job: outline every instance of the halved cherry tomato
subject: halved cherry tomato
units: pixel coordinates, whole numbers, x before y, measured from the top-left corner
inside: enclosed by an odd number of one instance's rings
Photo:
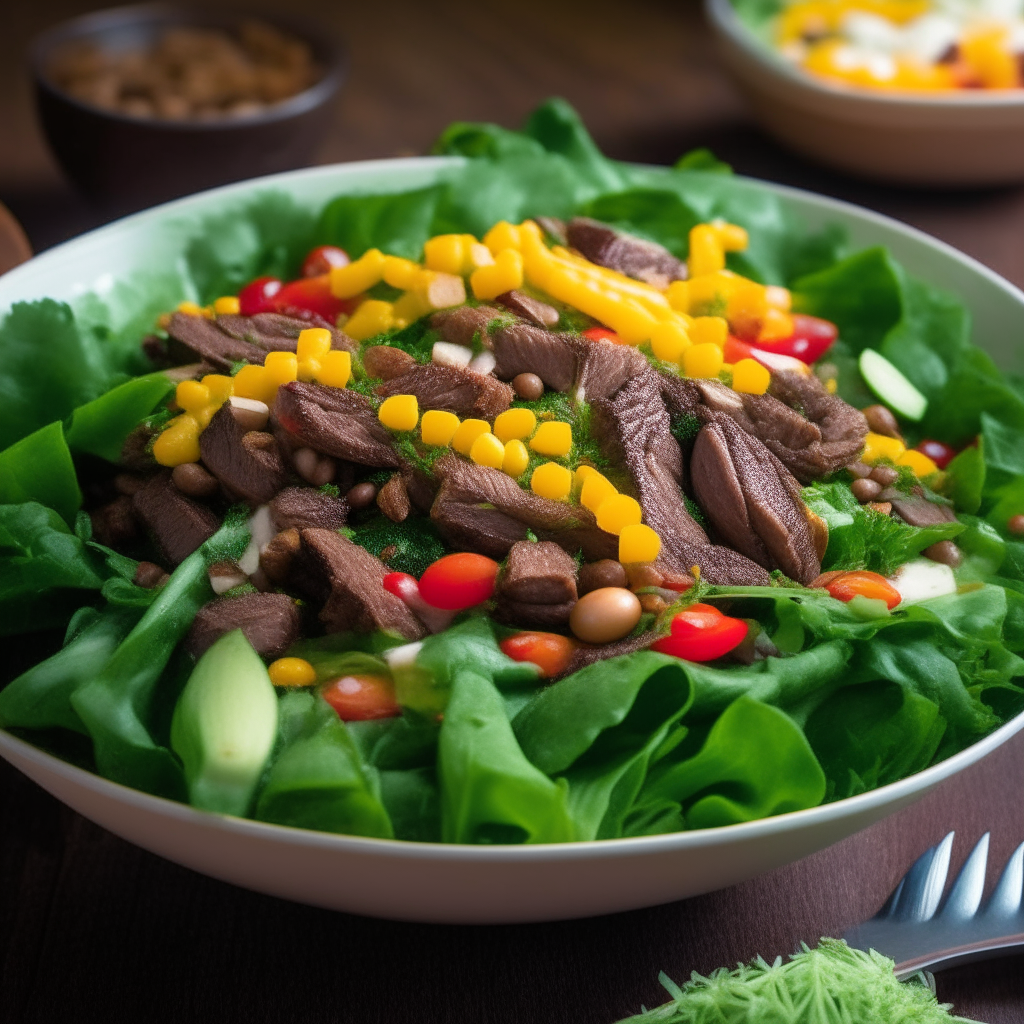
[[[797,357],[753,346],[731,334],[727,336],[724,348],[724,362],[734,364],[745,358],[753,358],[773,372],[791,370],[805,375],[809,373],[807,364]]]
[[[321,690],[322,696],[334,709],[343,721],[357,721],[393,717],[401,714],[401,708],[396,702],[393,685],[387,678],[371,675],[348,675],[329,681]]]
[[[330,290],[330,274],[323,274],[315,277],[302,278],[285,284],[275,296],[275,310],[287,314],[304,311],[317,314],[333,324],[340,313],[351,313],[358,304],[358,299],[337,299]]]
[[[675,615],[672,621],[669,635],[652,644],[650,649],[691,661],[700,662],[710,661],[722,656],[737,647],[747,635],[748,625],[743,620],[725,616],[715,607],[705,604],[694,604]]]
[[[945,469],[952,460],[958,453],[956,449],[949,445],[939,441],[930,439],[924,439],[914,448],[929,458],[941,469]]]
[[[587,329],[582,332],[582,336],[594,341],[607,340],[617,344],[622,344],[621,337],[614,331],[608,328],[596,326]]]
[[[302,264],[301,273],[303,277],[317,277],[328,273],[332,267],[339,267],[348,265],[350,261],[348,254],[341,248],[329,245],[324,245],[313,248],[308,254]]]
[[[799,359],[807,365],[811,365],[824,355],[837,339],[838,329],[835,324],[823,319],[803,314],[790,314],[794,327],[793,334],[788,337],[771,341],[757,341],[758,348],[768,352],[791,356]]]
[[[901,602],[901,595],[885,578],[878,574],[867,570],[855,570],[840,574],[826,583],[825,588],[831,596],[841,601],[847,602],[858,596],[883,600],[890,610]]]
[[[428,566],[419,580],[420,595],[433,607],[449,610],[461,610],[473,607],[489,599],[493,595],[499,564],[494,560],[478,554],[465,552],[447,555]]]
[[[238,296],[241,316],[251,316],[266,312],[273,312],[277,309],[275,298],[283,286],[283,282],[277,278],[267,276],[257,278],[241,289]]]
[[[574,652],[576,645],[570,638],[557,634],[542,632],[521,632],[500,642],[500,649],[511,659],[520,662],[529,662],[538,666],[541,678],[549,678],[563,673],[567,668]]]

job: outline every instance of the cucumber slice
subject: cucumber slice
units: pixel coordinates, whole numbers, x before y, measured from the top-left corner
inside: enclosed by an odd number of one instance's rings
[[[888,360],[876,351],[871,349],[864,349],[859,358],[859,369],[865,381],[873,393],[896,413],[912,421],[920,421],[924,415],[928,405],[927,398]]]

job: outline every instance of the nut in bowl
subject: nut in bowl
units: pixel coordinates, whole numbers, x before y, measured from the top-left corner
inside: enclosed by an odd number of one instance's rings
[[[733,0],[704,0],[708,19],[716,33],[722,58],[765,129],[789,147],[824,164],[855,175],[898,184],[944,187],[970,187],[1009,184],[1024,180],[1024,88],[1012,87],[1009,76],[1001,88],[869,88],[845,82],[812,74],[777,50],[764,23],[742,16]],[[921,12],[927,5],[914,5]]]

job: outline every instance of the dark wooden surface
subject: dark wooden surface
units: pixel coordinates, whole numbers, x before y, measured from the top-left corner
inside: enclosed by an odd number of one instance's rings
[[[1001,865],[1024,835],[1024,738],[1020,738],[895,817],[810,858],[732,889],[671,905],[587,921],[491,928],[402,925],[325,912],[234,889],[141,852],[68,811],[6,765],[0,765],[0,1022],[122,1021],[319,1022],[610,1022],[661,1000],[659,969],[678,979],[760,953],[771,958],[871,915],[918,854],[956,828],[956,864],[985,829],[993,831],[992,862]],[[488,119],[515,126],[546,95],[561,94],[578,106],[604,150],[620,158],[668,162],[690,147],[707,144],[742,172],[850,199],[912,223],[960,247],[1019,284],[1024,282],[1024,188],[943,194],[860,183],[807,164],[779,149],[753,126],[740,99],[720,70],[693,0],[636,0],[631,4],[520,1],[513,9],[474,3],[340,5],[321,0],[293,0],[288,9],[320,20],[349,43],[352,70],[320,159],[343,160],[422,153],[445,124],[454,119]],[[100,222],[63,181],[36,128],[23,66],[25,42],[40,29],[98,5],[66,0],[31,5],[14,0],[0,35],[0,199],[19,217],[37,251]],[[940,994],[964,1014],[992,1024],[1024,1021],[1024,956],[939,974]]]

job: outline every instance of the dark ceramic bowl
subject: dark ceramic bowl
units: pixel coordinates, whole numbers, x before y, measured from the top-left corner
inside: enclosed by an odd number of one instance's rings
[[[242,15],[163,4],[146,4],[97,12],[65,22],[38,37],[31,46],[30,57],[39,114],[50,146],[66,173],[90,201],[109,212],[123,213],[225,183],[305,166],[330,126],[332,101],[343,76],[344,63],[340,48],[329,40],[326,34],[277,16],[260,18],[307,43],[322,74],[311,88],[251,116],[204,121],[192,120],[175,121],[133,116],[90,105],[59,89],[46,75],[50,59],[57,49],[73,42],[88,42],[113,51],[149,46],[165,29],[183,26],[235,29]]]

